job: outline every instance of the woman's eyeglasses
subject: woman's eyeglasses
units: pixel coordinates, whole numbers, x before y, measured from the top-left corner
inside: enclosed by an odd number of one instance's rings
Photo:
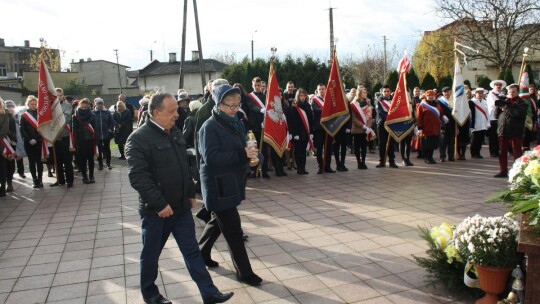
[[[240,108],[242,104],[241,103],[237,105],[231,105],[223,103],[221,104],[225,106],[226,106],[231,110],[235,110]]]

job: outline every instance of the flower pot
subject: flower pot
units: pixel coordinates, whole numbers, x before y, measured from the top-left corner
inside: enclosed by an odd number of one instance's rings
[[[512,268],[503,268],[491,267],[476,265],[477,270],[479,279],[480,287],[486,294],[483,298],[477,300],[475,304],[496,304],[499,299],[499,295],[504,291],[507,283],[508,277],[512,270]]]

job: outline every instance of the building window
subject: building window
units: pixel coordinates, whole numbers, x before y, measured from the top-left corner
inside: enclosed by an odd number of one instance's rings
[[[7,76],[7,71],[6,64],[1,64],[0,62],[0,76]]]

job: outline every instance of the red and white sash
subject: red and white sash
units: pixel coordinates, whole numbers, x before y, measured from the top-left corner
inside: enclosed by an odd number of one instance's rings
[[[318,107],[322,110],[324,107],[324,100],[322,99],[318,96],[314,96],[312,99],[313,102],[317,103]]]
[[[87,131],[92,135],[93,141],[93,155],[97,155],[98,154],[96,138],[95,130],[93,128],[91,124],[83,122],[77,115],[73,116],[77,119],[80,124],[84,126]]]
[[[374,139],[376,135],[374,131],[369,127],[367,126],[368,120],[368,119],[364,111],[364,109],[369,109],[368,105],[365,105],[367,106],[361,108],[358,103],[354,101],[350,103],[351,107],[356,114],[364,125],[364,129],[368,137],[368,140]]]
[[[74,142],[74,136],[69,125],[65,124],[64,127],[64,128],[69,134],[69,150],[71,151],[75,151]]]
[[[29,113],[25,111],[22,115],[33,128],[39,133],[38,128],[38,123],[36,119]],[[42,138],[41,143],[41,159],[44,160],[48,158],[49,156],[49,152],[46,139]]]
[[[483,114],[487,122],[488,121],[489,121],[486,111],[481,107],[480,102],[476,101],[478,100],[473,100],[473,101],[475,108]]]
[[[254,92],[252,92],[247,95],[253,102],[259,109],[265,108],[264,104]]]
[[[391,101],[390,101],[383,99],[379,99],[379,101],[378,101],[384,111],[384,112],[388,112],[390,108],[391,104]]]
[[[15,151],[11,145],[11,143],[10,139],[6,136],[0,142],[4,149],[2,154],[4,154],[8,157],[15,155]]]
[[[296,108],[299,115],[304,126],[306,133],[308,137],[308,150],[314,151],[314,145],[310,135],[310,131],[307,114],[306,114],[304,110],[297,106],[294,108]]]

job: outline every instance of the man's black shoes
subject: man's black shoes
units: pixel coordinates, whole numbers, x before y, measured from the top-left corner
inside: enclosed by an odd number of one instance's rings
[[[262,278],[253,273],[252,275],[245,277],[237,277],[238,281],[247,284],[251,286],[259,286],[262,282]]]
[[[172,302],[167,299],[160,294],[158,294],[158,295],[148,299],[147,298],[143,298],[144,302],[148,304],[172,304]],[[220,303],[218,302],[208,302],[211,303]]]
[[[232,296],[235,294],[232,292],[226,293],[224,294],[220,292],[218,292],[218,293],[204,300],[204,304],[208,304],[221,303],[225,302],[232,298]]]

